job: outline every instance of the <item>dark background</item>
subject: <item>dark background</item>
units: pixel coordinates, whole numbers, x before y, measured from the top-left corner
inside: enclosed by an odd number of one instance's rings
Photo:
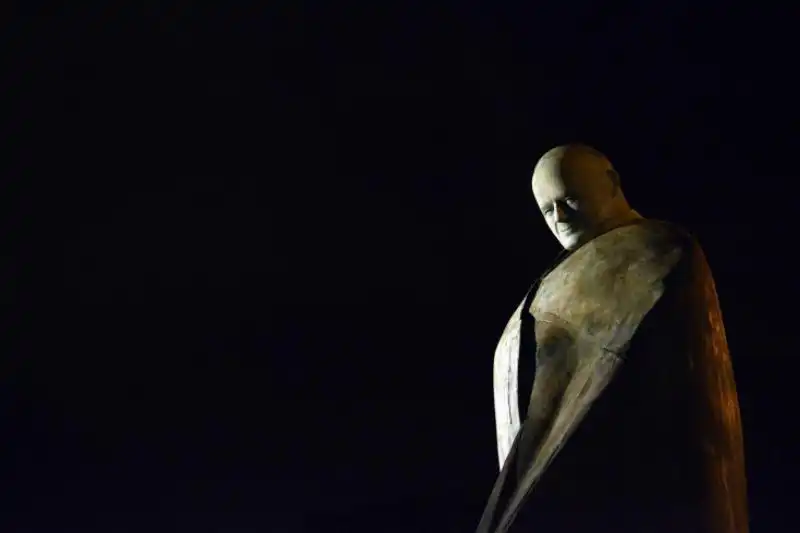
[[[502,2],[404,0],[396,2],[190,2],[70,3],[59,8],[3,3],[3,141],[2,354],[0,373],[0,518],[9,532],[104,531],[459,532],[473,529],[497,473],[490,370],[495,341],[527,288],[559,251],[532,203],[528,179],[537,157],[556,144],[580,140],[604,150],[618,166],[628,198],[643,215],[679,222],[699,236],[715,274],[738,380],[745,429],[753,531],[790,531],[797,474],[794,329],[797,147],[796,19],[765,1],[750,5],[710,2]]]

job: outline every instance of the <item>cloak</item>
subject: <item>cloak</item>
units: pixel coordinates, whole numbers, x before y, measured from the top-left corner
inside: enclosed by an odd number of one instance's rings
[[[702,250],[694,238],[670,223],[644,220],[606,232],[575,250],[534,285],[509,322],[498,345],[494,363],[495,410],[500,471],[476,533],[532,532],[537,533],[585,531],[589,528],[624,533],[747,533],[748,523],[743,445],[737,394],[714,281]]]

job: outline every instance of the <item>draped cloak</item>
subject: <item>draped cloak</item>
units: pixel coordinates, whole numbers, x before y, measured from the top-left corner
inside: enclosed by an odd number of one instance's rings
[[[737,395],[714,282],[702,249],[692,237],[670,223],[644,220],[605,233],[575,250],[534,285],[507,325],[495,352],[494,381],[498,455],[501,468],[476,533],[612,531],[622,533],[747,533],[748,522],[742,434]]]

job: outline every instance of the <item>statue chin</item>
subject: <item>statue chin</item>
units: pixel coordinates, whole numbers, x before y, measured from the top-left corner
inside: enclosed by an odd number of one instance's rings
[[[566,234],[559,234],[558,239],[563,248],[570,250],[577,248],[580,244],[581,240],[581,233],[570,233]]]

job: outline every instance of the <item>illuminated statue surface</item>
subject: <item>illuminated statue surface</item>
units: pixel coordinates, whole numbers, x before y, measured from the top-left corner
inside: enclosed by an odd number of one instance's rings
[[[550,230],[565,249],[565,256],[532,287],[502,333],[494,358],[494,392],[499,474],[480,523],[477,533],[578,531],[595,521],[603,531],[669,533],[746,533],[748,526],[742,437],[737,395],[713,278],[701,248],[691,236],[673,224],[645,219],[630,207],[621,190],[619,177],[606,157],[590,147],[571,144],[548,151],[536,165],[532,180],[533,194]]]

